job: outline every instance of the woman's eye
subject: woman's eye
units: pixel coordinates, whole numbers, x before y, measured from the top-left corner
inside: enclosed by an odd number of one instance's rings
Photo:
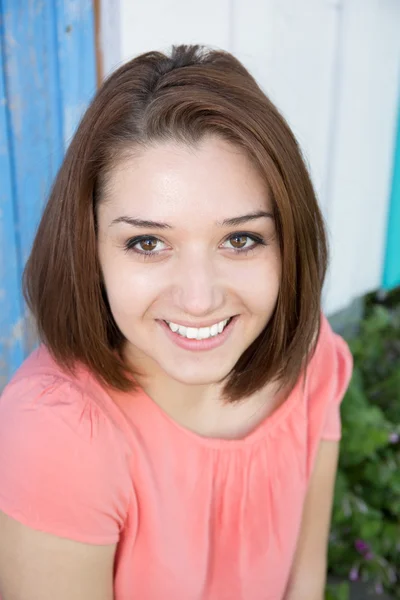
[[[224,247],[234,250],[238,252],[243,251],[254,249],[257,245],[261,244],[265,244],[262,238],[257,236],[243,233],[239,233],[231,236],[224,242]]]
[[[158,242],[159,241],[154,238],[146,238],[148,239],[144,239],[137,243],[140,249],[146,252],[150,252],[154,251],[157,247]]]
[[[157,238],[150,236],[141,236],[129,240],[126,244],[126,250],[132,250],[140,254],[153,254],[164,249],[165,245],[162,241]]]
[[[252,242],[248,236],[242,235],[238,235],[233,237],[232,236],[229,240],[229,241],[234,248],[237,249],[243,249],[247,245],[249,241]]]

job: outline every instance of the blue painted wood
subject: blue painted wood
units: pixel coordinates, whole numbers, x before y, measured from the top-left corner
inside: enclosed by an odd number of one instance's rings
[[[10,117],[7,102],[4,75],[3,39],[2,28],[3,30],[2,7],[0,3],[0,183],[0,322],[0,391],[8,380],[10,369],[15,369],[20,363],[23,357],[22,332],[22,309],[19,288],[19,264],[13,200],[14,183],[13,178],[13,167],[11,157]]]
[[[392,187],[388,220],[387,241],[384,271],[383,274],[383,289],[388,290],[400,285],[400,103],[399,105],[399,112],[397,128],[397,136],[394,159]]]
[[[57,19],[58,49],[63,117],[63,135],[64,147],[66,148],[81,118],[96,90],[96,67],[93,5],[92,0],[56,0]]]
[[[33,0],[28,3],[22,0],[3,0],[4,26],[5,71],[11,118],[11,125],[15,171],[16,210],[18,217],[17,229],[20,241],[22,265],[24,264],[29,254],[35,232],[52,180],[61,161],[63,149],[60,124],[61,112],[58,77],[55,12],[51,1]]]
[[[0,330],[0,348],[5,366],[3,370],[11,375],[32,347],[20,289],[20,279],[51,184],[62,160],[63,154],[77,124],[95,91],[96,78],[93,9],[91,0],[0,0],[2,58],[0,98],[5,98],[0,110],[0,145],[4,150],[0,156],[0,207],[3,211],[0,221],[0,259],[7,255],[7,262],[0,265]],[[23,330],[23,351],[21,340],[18,352],[5,358],[1,340],[9,339],[9,332],[14,331],[17,323]],[[25,315],[22,328],[20,316]]]

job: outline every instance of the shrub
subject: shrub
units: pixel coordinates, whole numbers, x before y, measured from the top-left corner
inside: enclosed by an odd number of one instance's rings
[[[385,304],[367,303],[366,315],[360,326],[358,334],[347,338],[354,357],[354,374],[342,406],[342,424],[343,430],[340,459],[335,492],[332,526],[329,547],[329,570],[331,574],[354,580],[370,581],[377,594],[387,591],[394,598],[400,598],[400,302],[395,294]]]

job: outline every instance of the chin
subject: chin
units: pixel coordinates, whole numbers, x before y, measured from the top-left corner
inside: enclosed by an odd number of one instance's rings
[[[182,384],[196,386],[211,385],[220,384],[230,373],[231,369],[224,370],[220,369],[210,372],[210,370],[196,369],[181,369],[178,371],[165,369],[165,372],[172,378]]]

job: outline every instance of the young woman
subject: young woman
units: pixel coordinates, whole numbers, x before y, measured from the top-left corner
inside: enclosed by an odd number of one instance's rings
[[[23,364],[5,390],[0,401],[0,593],[4,600],[322,600],[325,580],[327,543],[340,433],[339,405],[351,375],[351,358],[347,347],[321,314],[320,301],[327,257],[324,227],[314,192],[297,144],[286,122],[242,65],[229,54],[196,46],[177,46],[169,57],[153,51],[138,57],[116,71],[99,90],[70,145],[43,215],[25,272],[25,295],[36,321],[42,343]]]

